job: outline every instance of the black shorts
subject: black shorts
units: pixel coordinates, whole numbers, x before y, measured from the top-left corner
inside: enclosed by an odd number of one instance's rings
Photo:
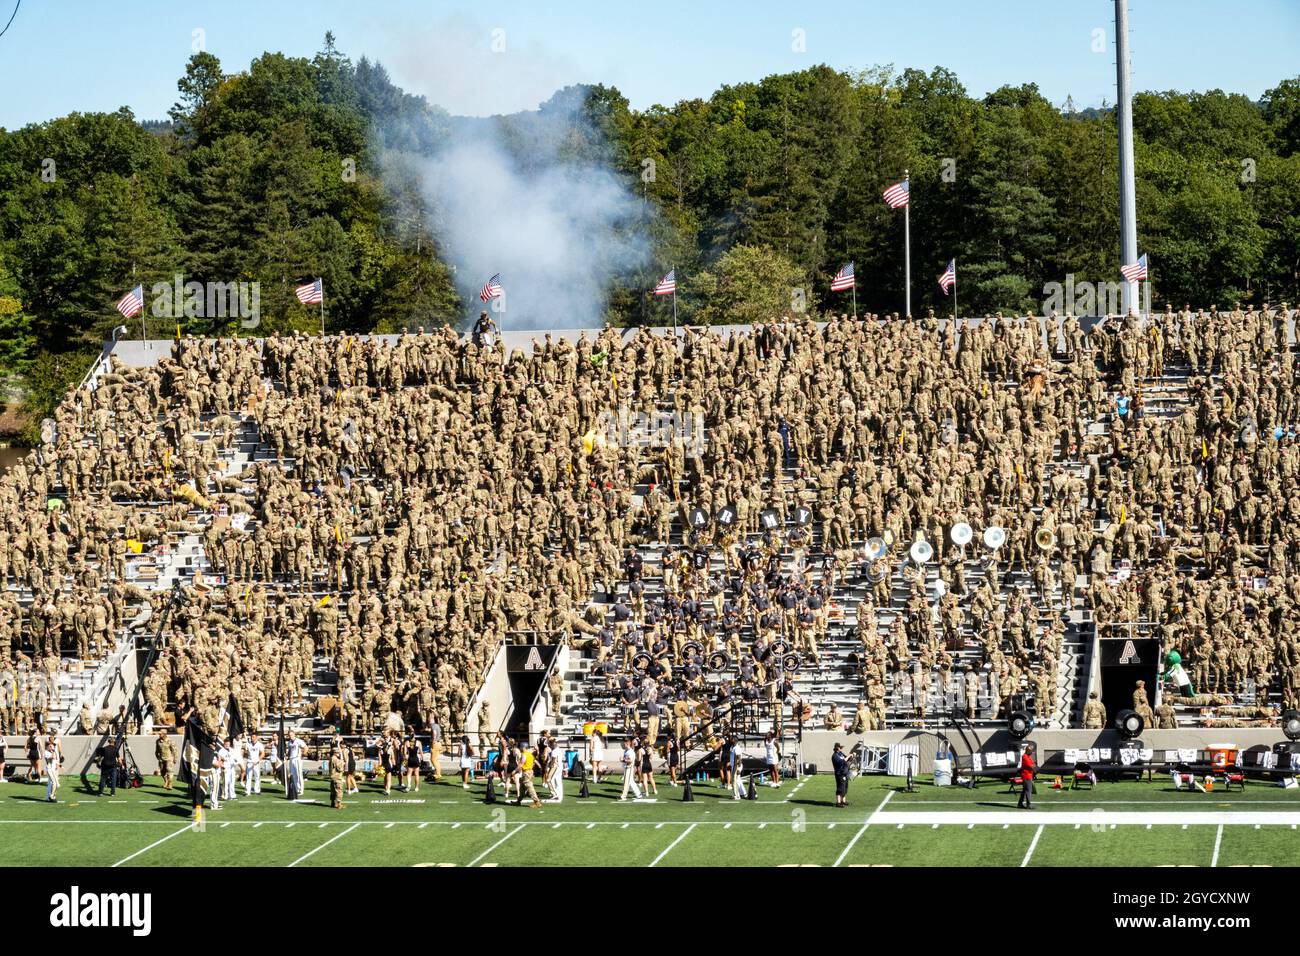
[[[836,776],[836,796],[842,797],[847,795],[849,780],[848,776]]]

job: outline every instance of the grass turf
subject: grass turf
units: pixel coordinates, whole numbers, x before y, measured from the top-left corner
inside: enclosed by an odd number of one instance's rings
[[[276,785],[206,812],[202,830],[192,827],[184,790],[166,791],[151,777],[142,788],[101,797],[84,789],[76,778],[65,778],[58,805],[44,803],[44,786],[9,782],[0,787],[0,865],[135,866],[538,866],[787,866],[1296,865],[1300,858],[1300,793],[1261,784],[1230,794],[1176,792],[1166,780],[1099,784],[1093,791],[1054,791],[1040,784],[1033,814],[1015,811],[1016,795],[992,781],[972,790],[919,783],[916,793],[903,793],[896,778],[860,777],[852,782],[849,809],[833,808],[833,779],[825,775],[785,782],[780,789],[759,787],[757,801],[735,801],[715,784],[694,786],[696,801],[683,804],[680,790],[661,783],[657,802],[619,802],[615,781],[591,787],[592,798],[577,799],[575,782],[567,781],[565,802],[536,809],[484,802],[481,782],[466,793],[457,780],[425,781],[418,792],[385,794],[369,783],[339,811],[328,807],[328,781],[309,777],[306,797],[315,802],[289,803]]]

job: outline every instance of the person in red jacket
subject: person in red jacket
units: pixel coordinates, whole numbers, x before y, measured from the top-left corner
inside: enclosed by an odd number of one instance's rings
[[[1030,746],[1026,744],[1023,748],[1021,753],[1018,771],[1022,784],[1022,790],[1017,804],[1019,808],[1032,809],[1032,802],[1033,782],[1035,771],[1035,763]]]

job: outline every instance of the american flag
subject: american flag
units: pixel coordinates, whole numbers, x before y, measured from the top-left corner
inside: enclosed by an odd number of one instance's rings
[[[1129,282],[1142,281],[1148,278],[1147,256],[1144,253],[1136,262],[1130,265],[1121,266],[1120,272],[1124,279]]]
[[[295,294],[299,301],[304,304],[321,304],[323,301],[323,284],[322,279],[318,278],[313,281],[296,287]]]
[[[661,295],[675,293],[677,288],[674,269],[664,276],[656,286],[653,295]]]
[[[479,296],[482,301],[486,302],[503,294],[499,273],[492,276],[481,290]]]
[[[842,267],[832,279],[830,286],[831,291],[839,291],[853,287],[855,284],[854,262],[850,262]]]
[[[956,278],[955,273],[955,259],[951,259],[945,271],[938,279],[938,283],[946,295],[948,294],[955,283]]]
[[[908,205],[910,190],[909,183],[907,179],[886,189],[883,194],[884,201],[892,208],[897,208]]]
[[[116,304],[116,310],[125,317],[129,319],[143,310],[143,293],[142,284],[127,292]]]

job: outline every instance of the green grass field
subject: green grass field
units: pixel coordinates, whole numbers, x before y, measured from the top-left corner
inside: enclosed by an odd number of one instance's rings
[[[564,803],[539,809],[484,803],[481,783],[466,792],[457,780],[423,784],[418,793],[385,795],[369,783],[340,810],[329,808],[327,780],[309,777],[307,802],[290,804],[276,786],[206,813],[202,831],[192,827],[183,790],[164,791],[153,777],[142,788],[102,797],[84,792],[77,778],[65,778],[58,805],[44,803],[45,786],[9,782],[0,786],[0,865],[9,866],[538,866],[1053,866],[1285,866],[1300,862],[1300,793],[1258,783],[1234,794],[1176,792],[1166,778],[1150,782],[1101,783],[1092,791],[1054,791],[1040,784],[1032,813],[1015,810],[1016,796],[992,781],[972,790],[919,783],[917,793],[905,793],[897,778],[860,777],[852,782],[849,809],[833,808],[833,778],[823,775],[758,790],[758,801],[736,801],[713,784],[694,787],[696,801],[683,804],[680,790],[661,783],[657,802],[618,802],[615,783],[601,783],[585,801],[569,780]]]

